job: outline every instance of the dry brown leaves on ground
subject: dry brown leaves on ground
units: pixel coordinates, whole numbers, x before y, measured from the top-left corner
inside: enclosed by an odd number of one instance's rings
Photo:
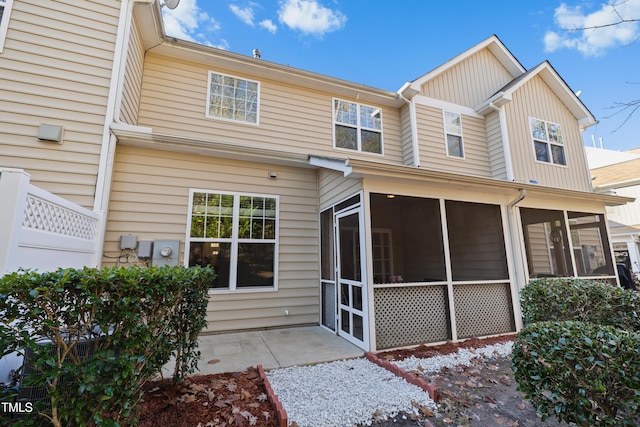
[[[181,384],[174,384],[170,379],[148,382],[145,386],[139,421],[139,427],[158,427],[162,426],[181,427],[251,427],[277,427],[276,413],[268,400],[263,382],[255,368],[251,367],[242,372],[190,376]]]

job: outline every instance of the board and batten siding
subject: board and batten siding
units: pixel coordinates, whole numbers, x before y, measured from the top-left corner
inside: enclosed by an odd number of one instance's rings
[[[465,158],[447,157],[446,137],[444,127],[443,109],[417,104],[416,109],[420,159],[421,167],[430,169],[460,173],[491,178],[491,173],[486,139],[485,124],[484,119],[461,114],[464,154]]]
[[[489,161],[491,172],[491,178],[507,180],[507,169],[503,143],[503,139],[499,114],[498,112],[490,112],[485,118],[486,137],[487,141]]]
[[[332,94],[289,84],[285,81],[277,81],[258,78],[250,74],[251,68],[248,63],[245,73],[232,72],[215,66],[184,61],[157,55],[152,50],[146,54],[139,119],[139,125],[153,128],[153,132],[191,138],[238,144],[243,146],[330,157],[371,159],[378,160],[383,156],[349,150],[333,148]],[[209,71],[213,71],[260,82],[259,105],[259,124],[255,125],[206,117],[207,80]],[[403,158],[401,144],[400,111],[396,108],[368,104],[382,109],[384,160],[402,165]],[[358,100],[342,98],[354,102]]]
[[[79,1],[75,0],[48,1],[34,0],[14,1],[2,57],[0,100],[0,166],[25,169],[31,176],[31,183],[64,198],[88,208],[93,208],[95,188],[119,14],[121,2],[114,0]],[[64,126],[63,144],[38,141],[37,136],[39,124]]]
[[[422,95],[456,104],[474,108],[484,101],[513,79],[510,73],[488,49],[483,49],[478,52],[424,83],[421,88]]]
[[[280,200],[279,220],[278,291],[211,294],[207,317],[208,325],[207,332],[211,332],[319,323],[319,264],[318,186],[317,170],[259,163],[119,145],[116,153],[106,236],[104,265],[112,265],[120,252],[118,244],[121,234],[134,234],[141,240],[180,239],[180,263],[183,263],[188,216],[189,189],[215,190],[278,195]],[[269,170],[277,171],[278,179],[268,179]]]
[[[120,107],[120,121],[133,125],[137,125],[137,121],[141,90],[143,70],[144,68],[144,50],[137,22],[134,18],[132,21],[131,32],[128,47],[127,63],[125,70],[122,98],[122,103]]]
[[[512,101],[504,105],[506,116],[515,181],[528,183],[532,180],[543,186],[582,191],[591,191],[589,174],[582,139],[576,118],[564,105],[540,76],[535,76],[514,92]],[[532,136],[529,123],[529,116],[561,125],[567,166],[536,161]]]

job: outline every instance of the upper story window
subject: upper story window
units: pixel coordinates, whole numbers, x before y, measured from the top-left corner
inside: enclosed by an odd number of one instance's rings
[[[379,108],[342,100],[334,99],[333,111],[334,127],[334,139],[335,147],[340,148],[378,154],[383,154],[381,109]]]
[[[3,49],[9,22],[10,15],[13,3],[13,0],[0,0],[0,54]]]
[[[212,266],[217,276],[214,283],[213,289],[230,291],[243,290],[272,290],[276,288],[277,278],[278,200],[277,196],[234,193],[215,191],[191,190],[187,245],[188,265]]]
[[[259,83],[258,82],[213,72],[209,72],[209,78],[207,104],[207,117],[211,117],[254,124],[258,124]]]
[[[560,124],[555,124],[538,119],[529,117],[530,124],[534,147],[536,159],[538,161],[560,165],[566,165],[566,160],[563,142],[563,138]]]
[[[454,157],[464,158],[464,152],[462,135],[461,114],[444,111],[444,121],[446,138],[447,152],[447,156]]]

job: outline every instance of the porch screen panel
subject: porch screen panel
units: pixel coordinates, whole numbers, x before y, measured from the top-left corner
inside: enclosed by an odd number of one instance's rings
[[[452,276],[454,281],[475,280],[495,280],[508,279],[507,261],[500,207],[496,205],[453,201],[446,201],[446,210],[451,258]]]
[[[439,201],[434,199],[381,194],[371,194],[371,220],[374,255],[374,284],[391,283],[413,283],[442,281],[446,280],[446,274],[440,213]]]
[[[563,212],[559,211],[527,208],[520,208],[521,219],[530,278],[543,277],[562,277],[573,276],[573,271]]]
[[[578,276],[582,277],[587,276],[614,275],[613,262],[611,258],[604,219],[603,215],[597,215],[585,213],[572,212],[568,212],[569,223]]]

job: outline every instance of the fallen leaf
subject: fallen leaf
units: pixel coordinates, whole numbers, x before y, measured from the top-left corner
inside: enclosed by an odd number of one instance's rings
[[[212,359],[207,362],[209,364],[216,364],[220,362],[220,360],[218,359]]]
[[[423,416],[428,417],[433,417],[434,415],[434,413],[432,409],[427,406],[422,406],[420,409],[421,412]]]
[[[251,397],[251,393],[243,389],[242,389],[240,393],[241,395],[242,400],[250,400],[252,396]]]

